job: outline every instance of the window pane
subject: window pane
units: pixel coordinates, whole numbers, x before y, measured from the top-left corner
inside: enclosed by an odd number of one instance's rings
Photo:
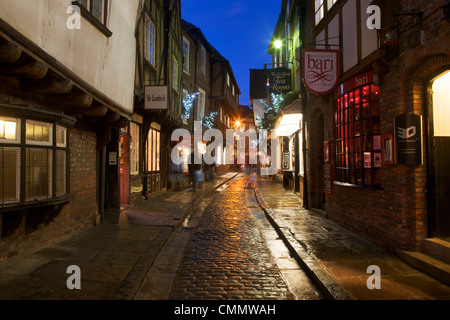
[[[50,145],[52,144],[52,124],[42,123],[27,122],[26,127],[26,135],[27,143],[33,144]]]
[[[66,183],[66,151],[58,150],[56,156],[56,175],[55,180],[56,192],[56,196],[61,196],[66,194],[67,193],[66,188],[67,184]]]
[[[139,174],[139,127],[136,123],[131,123],[131,144],[130,157],[131,155],[130,164],[131,174],[134,175]]]
[[[2,205],[19,202],[20,200],[20,148],[0,147],[0,205]]]
[[[9,143],[10,142],[20,142],[19,136],[19,119],[1,118],[0,119],[0,141]]]
[[[47,149],[27,148],[26,153],[26,175],[25,198],[26,201],[35,201],[48,199],[52,197],[52,151]]]
[[[91,0],[92,4],[92,10],[91,12],[94,16],[95,17],[103,23],[103,14],[104,4],[103,0]]]
[[[56,138],[57,147],[66,147],[66,137],[67,129],[63,127],[59,127],[58,125],[57,129]]]

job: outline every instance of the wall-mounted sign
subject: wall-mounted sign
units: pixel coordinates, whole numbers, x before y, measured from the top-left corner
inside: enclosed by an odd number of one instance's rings
[[[282,67],[280,68],[276,68],[269,71],[269,76],[270,92],[276,94],[284,94],[288,93],[292,91],[292,74],[289,68]]]
[[[289,170],[290,168],[290,152],[283,152],[282,161],[282,170]]]
[[[333,191],[333,179],[332,166],[330,165],[324,165],[323,168],[323,192],[326,193],[331,194]]]
[[[410,113],[406,113],[395,118],[395,135],[396,139],[397,161],[398,164],[418,165],[422,164],[422,120],[421,116]]]
[[[145,110],[168,110],[168,86],[145,86]]]
[[[317,50],[307,49],[303,51],[303,80],[307,89],[313,93],[319,95],[323,95],[331,93],[336,87],[339,81],[339,51],[335,50]]]
[[[110,152],[109,155],[109,165],[113,166],[117,165],[117,152]]]
[[[362,86],[368,85],[373,83],[373,80],[375,73],[374,71],[370,71],[359,75],[346,81],[339,86],[339,90],[338,95],[342,95],[346,93]]]

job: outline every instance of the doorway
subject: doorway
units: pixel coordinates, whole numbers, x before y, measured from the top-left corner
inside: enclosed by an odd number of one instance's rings
[[[431,95],[432,101],[430,111],[430,137],[431,141],[430,146],[430,191],[430,199],[431,205],[430,230],[431,236],[446,237],[450,237],[450,172],[449,168],[450,164],[450,94],[449,90],[450,86],[450,70],[447,70],[434,79],[431,84]]]
[[[125,206],[129,205],[130,201],[130,136],[128,132],[128,125],[126,129],[121,129],[120,144],[120,197],[121,207],[125,207]]]

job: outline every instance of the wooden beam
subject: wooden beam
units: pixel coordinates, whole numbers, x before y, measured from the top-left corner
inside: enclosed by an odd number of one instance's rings
[[[9,42],[8,43],[0,45],[0,62],[10,63],[15,62],[19,59],[22,53],[22,49],[17,45],[13,43]]]
[[[45,100],[47,103],[59,105],[63,105],[69,110],[73,109],[74,112],[79,112],[88,108],[93,104],[93,98],[89,95],[83,92],[74,92],[74,91],[69,94],[65,95],[50,95],[52,94],[45,95]]]
[[[32,81],[28,81],[23,84],[23,88],[27,91],[30,91],[40,93],[60,95],[61,94],[68,94],[72,91],[73,87],[73,82],[69,80],[65,79],[58,79],[51,76],[48,76],[43,79],[38,81],[34,80]]]
[[[43,79],[46,75],[48,71],[48,67],[42,63],[37,61],[25,63],[18,62],[11,64],[2,64],[0,67],[0,74],[15,75],[23,78],[36,80]]]
[[[94,103],[91,107],[87,109],[82,111],[83,115],[90,117],[101,118],[105,116],[108,112],[109,109],[105,106],[101,104],[97,103]]]

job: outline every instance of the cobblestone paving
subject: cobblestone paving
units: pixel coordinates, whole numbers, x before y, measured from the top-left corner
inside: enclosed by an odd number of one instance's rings
[[[204,300],[234,300],[295,299],[290,292],[264,241],[252,215],[245,206],[245,193],[244,188],[247,181],[246,177],[241,177],[229,185],[226,192],[218,193],[205,210],[197,228],[191,230],[193,236],[186,247],[183,260],[177,272],[169,299]]]

